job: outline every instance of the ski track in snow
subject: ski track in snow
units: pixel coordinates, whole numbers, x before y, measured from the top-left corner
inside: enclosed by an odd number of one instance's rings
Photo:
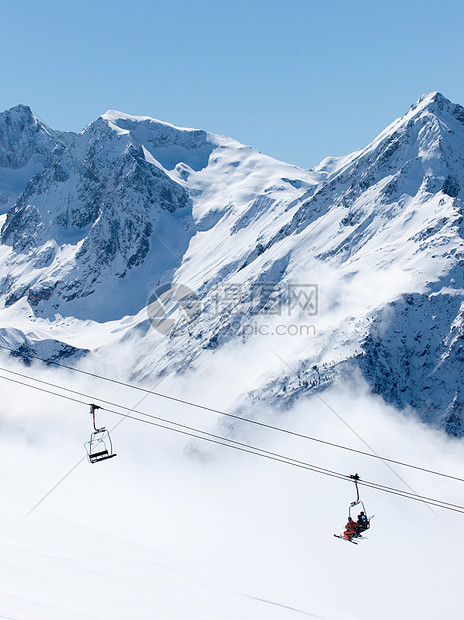
[[[319,618],[323,620],[328,616],[317,615],[237,592],[199,577],[181,567],[177,567],[174,559],[164,558],[161,562],[154,551],[113,538],[108,535],[44,513],[40,518],[23,519],[2,517],[0,541],[2,552],[0,562],[0,601],[2,617],[9,617],[15,620],[47,620],[117,618],[123,619],[138,618],[172,620],[204,619],[225,620],[253,620],[263,618],[271,620],[288,620],[301,617]],[[330,618],[343,618],[337,615]]]

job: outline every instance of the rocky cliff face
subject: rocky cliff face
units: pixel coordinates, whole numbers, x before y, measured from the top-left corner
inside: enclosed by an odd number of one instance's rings
[[[152,119],[109,111],[77,135],[63,137],[37,121],[27,108],[20,106],[0,115],[0,185],[7,183],[9,171],[36,167],[4,217],[0,249],[2,313],[7,326],[38,334],[51,329],[57,342],[69,338],[81,348],[105,350],[120,342],[130,342],[135,354],[127,369],[139,378],[186,370],[193,361],[233,340],[248,345],[257,335],[248,328],[264,325],[272,331],[277,322],[300,325],[309,318],[291,299],[296,287],[318,285],[318,306],[310,318],[314,334],[291,340],[293,376],[285,364],[245,395],[284,408],[312,390],[320,389],[359,370],[372,389],[398,408],[414,410],[426,422],[439,425],[453,435],[464,435],[464,402],[459,380],[463,376],[462,337],[463,277],[464,109],[436,93],[424,96],[367,147],[344,158],[327,159],[311,172],[273,160],[231,139],[196,130],[178,128]],[[153,288],[173,280],[195,290],[202,308],[187,327],[167,337],[150,328],[145,306]],[[102,335],[96,345],[84,336],[98,325]],[[269,310],[294,306],[298,313],[273,313]]]
[[[49,165],[63,148],[60,139],[64,134],[52,131],[43,123],[35,117],[28,106],[19,105],[0,114],[0,213],[5,213],[15,202],[33,176]]]
[[[2,289],[7,307],[26,296],[36,314],[49,314],[62,308],[63,303],[81,300],[97,293],[99,301],[69,305],[65,311],[81,318],[98,318],[102,320],[121,318],[123,309],[111,297],[125,286],[118,283],[156,253],[158,260],[152,260],[152,277],[154,281],[167,275],[178,265],[194,231],[189,198],[184,188],[174,181],[159,167],[150,162],[148,152],[127,132],[118,130],[107,118],[100,118],[75,138],[69,147],[62,146],[62,152],[40,173],[34,176],[7,215],[1,234],[1,242],[13,250],[6,260],[6,270],[23,272],[20,278],[4,280]],[[147,292],[143,289],[129,311],[136,312],[146,300]],[[166,228],[170,230],[169,241],[165,242],[155,231]],[[127,303],[124,312],[128,313]]]
[[[360,366],[374,392],[382,395],[386,401],[401,409],[413,408],[425,422],[441,425],[451,435],[460,436],[464,435],[464,396],[462,387],[464,364],[464,301],[461,294],[451,291],[438,294],[408,294],[385,307],[374,320],[369,334],[362,343],[364,352],[360,359]]]

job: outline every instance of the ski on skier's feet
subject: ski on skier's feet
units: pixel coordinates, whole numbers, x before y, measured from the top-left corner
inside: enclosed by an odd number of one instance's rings
[[[359,544],[355,541],[350,539],[346,539],[344,536],[335,534],[333,535],[338,538],[347,542],[351,542],[351,543],[356,545]]]

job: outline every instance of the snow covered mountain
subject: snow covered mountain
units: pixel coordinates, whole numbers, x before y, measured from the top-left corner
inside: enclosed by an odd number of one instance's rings
[[[346,377],[362,375],[374,392],[401,409],[411,409],[424,420],[458,436],[464,435],[464,396],[461,390],[464,286],[463,275],[464,109],[435,92],[424,96],[366,147],[344,158],[328,158],[310,172],[270,158],[227,137],[109,111],[77,135],[55,132],[36,119],[29,109],[21,105],[0,115],[0,186],[4,209],[0,248],[2,339],[8,346],[36,351],[43,340],[54,355],[81,355],[88,351],[101,360],[117,346],[130,344],[132,353],[126,367],[132,378],[142,380],[185,371],[204,355],[218,355],[232,345],[242,347],[243,356],[258,340],[276,352],[276,363],[251,379],[236,407],[263,400],[283,409],[309,393]],[[197,295],[196,312],[165,336],[147,314],[147,303],[153,290],[172,281],[188,287]],[[173,305],[173,317],[186,319],[178,299]],[[285,342],[283,356],[276,351]]]

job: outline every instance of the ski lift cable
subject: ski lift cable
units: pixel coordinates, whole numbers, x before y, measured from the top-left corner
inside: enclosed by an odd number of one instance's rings
[[[187,431],[200,432],[206,436],[247,448],[251,447],[256,450],[275,456],[282,456],[277,453],[271,452],[261,448],[247,444],[193,427],[145,412],[103,399],[81,392],[60,386],[52,383],[29,377],[13,371],[7,371],[20,376],[31,379],[37,382],[46,384],[46,385],[64,390],[91,400],[97,400],[108,405],[117,407],[124,410],[150,419],[169,424],[175,427],[183,429]],[[146,421],[117,411],[103,407],[98,408],[104,411],[139,421]],[[285,458],[296,463],[308,465],[307,462],[294,459],[290,457]],[[376,487],[397,491],[397,489],[376,483]],[[337,472],[312,465],[311,466],[329,473],[337,474]],[[423,499],[430,499],[419,495],[414,490],[411,494]],[[355,479],[357,483],[371,484],[365,481],[361,482],[359,479]],[[29,387],[35,387],[28,384],[18,382]],[[83,401],[76,401],[83,405],[87,403]],[[409,491],[400,491],[402,492],[409,495]],[[46,390],[52,394],[56,393]],[[349,479],[353,480],[352,475]],[[0,366],[0,370],[3,370]]]
[[[418,494],[409,484],[404,481],[402,477],[397,474],[388,464],[389,463],[385,463],[389,468],[400,480],[400,481],[404,482],[406,487],[415,495],[418,496]],[[181,399],[164,396],[165,398],[177,400],[175,401],[180,402],[187,404],[189,404],[188,402]],[[381,459],[380,455],[378,455],[375,453],[372,455],[369,453],[364,453],[367,455],[372,456],[376,456],[377,458]],[[288,434],[294,435],[297,436],[301,436],[300,434],[295,433],[292,431],[288,431]],[[273,429],[278,430],[278,427],[272,427],[269,425],[258,423],[261,425],[267,427],[265,426],[270,426],[270,428],[275,428]],[[430,505],[424,502],[428,509],[434,512]],[[222,413],[224,415],[229,415],[224,412],[222,412],[219,410],[214,410],[218,413]],[[241,416],[236,416],[232,414],[229,414],[237,418],[237,419],[242,420]],[[149,391],[144,388],[141,389],[145,392]],[[153,393],[155,395],[159,395],[155,392],[153,391],[149,393]],[[281,429],[281,432],[287,432],[285,429]],[[308,439],[312,439],[308,436],[302,436],[304,437]],[[50,384],[55,387],[56,387],[56,384]],[[22,375],[25,376],[27,379],[27,375]],[[345,449],[349,450],[351,449],[347,448]],[[60,388],[63,389],[68,389],[66,388]],[[9,371],[7,370],[7,372],[11,372]],[[21,373],[16,373],[19,374]],[[36,380],[39,381],[41,380]],[[131,411],[133,410],[132,408]],[[141,414],[144,415],[146,414]]]
[[[71,366],[56,362],[50,362],[45,359],[25,352],[25,356],[49,363],[99,379],[114,383],[159,397],[220,415],[296,437],[358,454],[427,473],[461,482],[464,482],[464,478],[441,472],[420,466],[393,459],[340,444],[332,442],[294,431],[234,414],[176,397],[147,389],[142,387],[79,369]],[[4,368],[0,367],[0,370],[62,389],[72,392],[75,392],[68,388],[64,388],[56,384],[37,379],[27,375]],[[14,350],[0,344],[0,347],[14,353]]]
[[[142,419],[123,413],[105,409],[108,413],[113,413],[122,417],[149,424],[154,426],[213,443],[272,460],[304,469],[352,482],[352,478],[342,473],[324,469],[304,462],[299,462],[294,459],[273,453],[267,453],[261,449],[244,444],[245,447],[233,445],[231,440],[227,438],[221,438],[221,441],[176,428],[169,427],[161,424]],[[417,501],[457,512],[464,513],[464,506],[457,505],[432,498],[410,494],[405,491],[388,487],[371,482],[362,480],[359,483],[370,488],[382,491]],[[4,377],[0,377],[36,389],[68,399],[65,395],[59,394]],[[203,434],[203,431],[199,430],[197,431]],[[77,399],[69,399],[75,401]],[[49,495],[49,491],[45,497]]]
[[[201,430],[192,428],[193,433],[185,429],[171,427],[159,423],[141,419],[135,416],[105,408],[100,408],[103,410],[113,414],[164,429],[176,432],[193,438],[200,439],[219,445],[232,448],[244,452],[318,473],[347,481],[352,482],[352,477],[344,474],[289,457],[268,451],[255,446],[251,446],[231,439],[211,434]],[[369,481],[359,480],[358,484],[381,491],[394,494],[409,499],[420,501],[425,504],[464,513],[464,506],[454,504],[426,496],[422,496]],[[41,390],[42,389],[19,382],[23,385]],[[55,394],[66,398],[65,395]],[[46,392],[53,394],[50,390]]]
[[[380,459],[384,464],[400,481],[411,492],[415,495],[417,495],[417,493],[413,487],[393,468],[388,459],[382,458],[370,444],[345,420],[321,395],[316,390],[315,395],[344,425],[347,428],[370,450],[370,453]],[[268,347],[275,356],[285,365],[299,378],[299,375],[286,360],[281,357],[275,350],[270,347]],[[438,517],[434,510],[429,506],[427,504],[427,508]]]
[[[283,455],[264,450],[258,447],[240,443],[221,436],[208,435],[205,431],[198,429],[187,430],[164,425],[150,420],[142,419],[132,415],[109,409],[101,408],[110,413],[194,438],[231,448],[278,462],[347,481],[352,483],[352,477],[345,474],[313,465],[304,461],[299,461]],[[425,496],[420,496],[398,489],[377,483],[360,479],[357,484],[370,488],[437,507],[464,514],[464,506]],[[81,404],[88,405],[88,403],[66,395],[57,393],[47,389],[25,383],[10,377],[5,377],[0,375],[0,379],[6,380]]]
[[[283,456],[278,454],[225,437],[179,423],[143,412],[114,403],[109,403],[112,405],[128,411],[135,414],[142,415],[146,417],[158,421],[156,422],[150,422],[128,414],[103,407],[99,407],[101,411],[105,411],[109,413],[121,416],[125,418],[147,423],[170,430],[178,430],[158,423],[161,421],[181,430],[179,432],[187,431],[184,434],[190,434],[189,432],[201,433],[207,437],[227,442],[241,447],[250,448],[274,456]],[[15,383],[67,399],[83,405],[88,405],[87,401],[83,401],[36,386],[25,383],[21,381],[6,377],[0,375],[0,379],[4,379]],[[68,390],[87,398],[108,403],[110,402],[103,399],[96,399],[92,396],[72,390]],[[336,475],[338,472],[312,465],[315,469]],[[306,465],[311,465],[303,461],[299,461],[290,457],[283,457],[293,462]],[[340,474],[341,477],[346,478],[345,474]],[[56,386],[63,390],[67,389]],[[196,434],[191,436],[199,437]]]

